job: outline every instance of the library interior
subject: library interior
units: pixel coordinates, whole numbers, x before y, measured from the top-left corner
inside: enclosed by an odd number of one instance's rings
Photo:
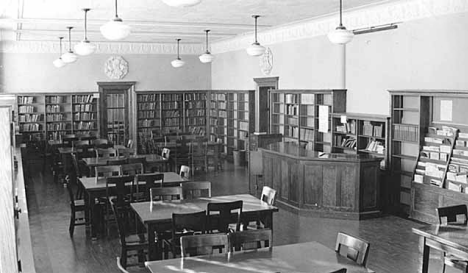
[[[400,272],[405,273],[468,272],[468,96],[468,37],[464,28],[468,23],[468,0],[299,0],[289,1],[177,0],[135,1],[10,0],[0,4],[0,144],[0,204],[0,272],[123,272],[290,272],[319,273]]]

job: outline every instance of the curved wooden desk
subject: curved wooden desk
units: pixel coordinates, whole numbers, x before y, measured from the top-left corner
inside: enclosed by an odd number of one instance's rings
[[[332,154],[306,150],[292,143],[275,143],[261,149],[263,165],[263,178],[264,184],[277,190],[277,200],[287,208],[303,213],[314,214],[318,216],[351,219],[360,219],[380,214],[379,189],[379,166],[381,159],[373,158],[368,155]]]

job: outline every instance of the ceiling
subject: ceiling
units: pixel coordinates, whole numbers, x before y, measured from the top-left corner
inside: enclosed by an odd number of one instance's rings
[[[118,15],[126,23],[132,27],[132,34],[122,42],[139,43],[153,43],[174,44],[176,38],[182,39],[180,43],[195,44],[205,44],[205,29],[210,29],[210,42],[214,42],[253,32],[254,26],[254,20],[251,15],[256,14],[261,15],[258,21],[260,31],[273,27],[332,14],[336,15],[338,25],[339,0],[203,0],[201,4],[192,7],[180,8],[169,7],[160,0],[118,0]],[[72,41],[82,40],[84,36],[84,13],[83,8],[91,8],[88,14],[88,39],[93,42],[101,42],[106,41],[99,31],[99,27],[114,17],[114,0],[0,0],[0,40],[25,41],[58,41],[58,36],[63,36],[68,40],[68,33],[67,26],[73,26],[72,35]],[[344,8],[344,22],[346,26],[346,11],[357,9],[370,5],[376,5],[401,0],[345,0],[343,4]]]

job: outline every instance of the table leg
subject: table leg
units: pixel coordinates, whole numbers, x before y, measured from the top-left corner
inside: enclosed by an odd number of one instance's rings
[[[88,192],[88,196],[89,208],[91,216],[91,234],[92,240],[96,240],[97,238],[97,228],[99,221],[99,216],[97,212],[96,211],[95,201],[95,197],[93,193],[92,192]]]
[[[157,244],[155,240],[155,232],[154,225],[150,224],[148,224],[147,227],[148,247],[148,257],[150,261],[155,260],[159,260],[161,259],[160,254],[158,250],[159,246],[157,246]]]
[[[427,245],[426,240],[427,240],[424,236],[423,241],[423,251],[422,268],[422,273],[428,273],[429,261],[430,247]]]

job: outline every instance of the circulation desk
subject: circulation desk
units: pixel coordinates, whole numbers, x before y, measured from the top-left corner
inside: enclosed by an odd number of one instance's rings
[[[342,154],[326,153],[307,150],[294,143],[273,143],[264,148],[259,148],[262,152],[263,176],[264,184],[277,190],[277,201],[280,206],[301,214],[311,214],[321,217],[352,219],[360,219],[378,216],[380,212],[379,189],[379,169],[381,158],[375,158],[367,154]]]

